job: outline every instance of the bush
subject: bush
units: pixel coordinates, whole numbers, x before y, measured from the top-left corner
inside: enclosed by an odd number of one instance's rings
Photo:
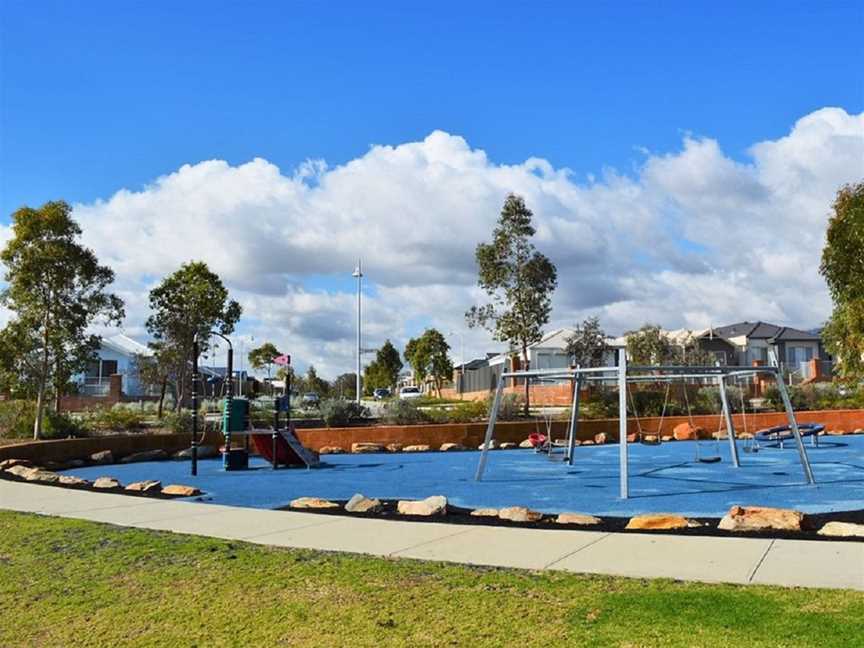
[[[497,420],[502,421],[510,421],[519,419],[523,416],[525,400],[521,394],[504,394],[498,409]],[[494,396],[490,395],[485,402],[485,408],[487,412],[491,411],[491,407]]]
[[[35,402],[27,400],[0,401],[0,436],[7,438],[27,439],[32,438],[35,418]],[[47,439],[86,436],[87,427],[83,422],[64,413],[58,413],[46,407],[43,422],[42,437]]]
[[[83,415],[83,419],[87,427],[92,430],[101,432],[112,431],[128,431],[139,430],[142,426],[142,418],[140,413],[122,406],[118,407],[104,408],[96,408],[88,411]]]
[[[192,426],[192,415],[190,410],[181,410],[180,412],[172,411],[163,413],[163,416],[160,422],[166,428],[177,434],[190,434]]]
[[[381,418],[385,423],[393,425],[408,425],[426,423],[430,422],[433,417],[428,413],[417,406],[413,401],[396,399],[390,402],[385,406],[383,414]]]
[[[337,399],[328,399],[321,402],[320,407],[320,413],[327,427],[344,427],[349,425],[353,421],[364,418],[369,417],[369,411],[363,406],[353,401],[348,401]]]

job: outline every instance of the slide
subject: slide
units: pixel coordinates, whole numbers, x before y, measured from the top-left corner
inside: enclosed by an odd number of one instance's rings
[[[275,465],[317,467],[320,463],[318,453],[305,448],[294,434],[292,430],[280,430],[276,439],[276,448]],[[261,433],[265,431],[256,430],[256,434],[250,435],[256,450],[259,454],[273,464],[274,458],[272,433]]]

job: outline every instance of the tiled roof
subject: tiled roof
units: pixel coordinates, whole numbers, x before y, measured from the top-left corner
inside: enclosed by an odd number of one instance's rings
[[[756,322],[745,321],[725,326],[717,327],[713,330],[714,335],[726,338],[745,336],[750,339],[804,340],[819,341],[819,336],[809,332],[790,327],[786,327],[760,321]]]

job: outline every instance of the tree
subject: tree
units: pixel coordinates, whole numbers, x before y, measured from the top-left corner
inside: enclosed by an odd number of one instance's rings
[[[626,333],[627,352],[631,363],[639,365],[682,365],[700,366],[713,365],[715,360],[709,352],[699,347],[696,338],[690,333],[679,340],[673,340],[659,325],[645,324],[639,330]]]
[[[386,368],[383,364],[376,359],[366,366],[362,383],[364,395],[372,395],[375,389],[382,388],[390,386],[390,378]]]
[[[489,295],[490,303],[473,307],[465,314],[469,327],[483,327],[492,332],[495,340],[508,343],[521,351],[525,369],[530,369],[528,347],[542,338],[544,325],[548,323],[551,310],[551,296],[557,286],[557,272],[550,259],[537,251],[531,241],[536,231],[532,224],[533,215],[521,197],[510,194],[504,203],[491,243],[479,243],[475,255],[479,270],[478,285]],[[525,412],[527,416],[529,406],[529,381],[525,380]]]
[[[248,360],[251,367],[257,370],[267,367],[267,372],[268,380],[271,376],[271,371],[274,360],[283,354],[272,343],[266,342],[259,347],[249,352],[248,356]]]
[[[406,346],[405,355],[414,372],[415,378],[422,383],[427,377],[432,379],[438,396],[441,397],[441,390],[444,382],[452,377],[453,367],[449,357],[450,347],[443,335],[436,329],[428,329],[418,338],[410,340]]]
[[[583,367],[596,367],[601,366],[604,353],[608,348],[606,334],[600,326],[598,317],[590,317],[574,327],[574,333],[566,341],[566,351],[571,357],[574,364]]]
[[[166,278],[149,293],[150,305],[153,312],[146,322],[146,327],[156,342],[150,346],[165,369],[172,367],[164,376],[165,383],[173,374],[177,393],[174,406],[179,409],[185,400],[193,343],[196,333],[199,337],[200,353],[204,354],[210,345],[210,331],[216,331],[224,335],[231,334],[242,313],[240,303],[229,299],[229,295],[220,278],[202,262],[189,262]]]
[[[319,377],[315,368],[314,365],[310,364],[303,382],[305,390],[306,391],[314,392],[323,398],[327,396],[330,390],[330,385],[326,380]]]
[[[335,398],[344,399],[346,394],[354,395],[356,388],[356,373],[343,373],[336,378],[331,385],[331,392]]]
[[[864,380],[864,182],[843,186],[838,192],[833,205],[833,214],[829,220],[820,268],[830,291],[834,307],[823,333],[829,351],[835,358],[835,373],[844,381],[854,383]]]
[[[388,339],[377,352],[375,361],[369,365],[374,367],[374,372],[377,384],[370,388],[374,389],[379,387],[394,388],[398,380],[398,376],[404,365],[403,364],[399,353]],[[367,366],[367,376],[372,375]]]
[[[123,300],[106,290],[114,279],[113,270],[99,264],[94,252],[78,243],[82,229],[71,217],[71,208],[64,201],[46,202],[38,209],[23,207],[12,214],[12,236],[0,254],[0,259],[5,264],[7,285],[0,299],[14,314],[0,336],[2,347],[1,357],[5,360],[7,369],[14,369],[31,381],[36,397],[34,439],[41,436],[46,396],[49,389],[53,388],[58,410],[63,391],[73,375],[84,370],[94,357],[102,338],[86,331],[94,324],[119,325],[124,316]]]

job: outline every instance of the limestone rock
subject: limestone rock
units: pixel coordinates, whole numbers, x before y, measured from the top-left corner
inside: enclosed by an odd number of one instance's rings
[[[421,444],[411,445],[403,447],[403,452],[427,452],[431,450],[431,448],[429,445]]]
[[[344,454],[344,449],[339,446],[323,446],[318,451],[320,455],[329,454]]]
[[[122,487],[119,481],[111,477],[104,477],[104,476],[96,479],[93,483],[93,487],[97,489],[114,489]]]
[[[325,499],[310,497],[302,497],[293,500],[289,503],[291,508],[306,509],[326,509],[339,508],[339,504]]]
[[[15,465],[8,468],[4,471],[22,479],[27,479],[30,474],[39,469],[30,466],[24,465]]]
[[[582,441],[581,445],[586,446],[591,446],[595,445],[595,442],[592,440],[584,440],[586,441]]]
[[[752,506],[733,506],[721,520],[718,526],[719,529],[729,531],[752,531],[769,529],[793,531],[800,531],[803,514],[796,510]]]
[[[467,449],[466,447],[460,444],[456,443],[445,443],[440,446],[440,452],[457,451],[463,451]]]
[[[110,450],[105,450],[94,453],[90,455],[90,461],[95,464],[102,465],[110,464],[114,463],[114,459],[113,454]]]
[[[754,439],[754,434],[749,432],[742,432],[740,433],[736,433],[736,438],[740,440],[750,440]]]
[[[662,435],[661,437],[661,441],[665,443],[667,442],[671,442],[676,440],[674,436],[670,435]]]
[[[520,506],[501,508],[498,513],[499,519],[507,520],[515,522],[532,522],[539,521],[542,517],[542,513]]]
[[[351,450],[352,453],[379,453],[387,451],[384,445],[378,443],[364,442],[360,442],[356,443],[352,443]]]
[[[198,459],[205,459],[216,458],[221,455],[219,448],[209,445],[202,445],[197,447],[197,455]],[[172,456],[172,458],[178,460],[184,460],[191,459],[192,453],[190,448],[186,448],[176,452]],[[124,463],[128,457],[123,459]]]
[[[470,515],[476,517],[493,517],[497,518],[499,514],[499,509],[495,508],[479,508],[471,511]]]
[[[728,434],[725,430],[723,431],[718,431],[711,434],[711,437],[716,440],[724,440],[728,439]]]
[[[56,473],[36,467],[31,467],[19,465],[8,468],[6,472],[16,476],[29,482],[34,482],[50,484],[59,482],[61,476]]]
[[[857,435],[859,435],[864,434],[864,428],[855,428],[857,429],[853,430],[852,434]]]
[[[397,508],[398,513],[402,515],[431,516],[446,514],[447,499],[443,496],[432,496],[421,500],[402,500],[398,501]]]
[[[128,484],[125,488],[125,490],[129,491],[146,493],[156,491],[161,491],[162,487],[161,481],[155,480],[147,480],[143,481]]]
[[[665,513],[655,513],[635,516],[631,518],[625,528],[630,530],[637,529],[647,530],[658,529],[676,529],[687,528],[689,526],[689,520],[681,515]]]
[[[499,447],[499,443],[494,439],[490,440],[490,441],[488,445],[488,449],[491,450],[498,449]],[[478,446],[478,450],[483,450],[486,443],[482,443]]]
[[[386,449],[388,452],[395,453],[401,452],[403,449],[403,445],[399,443],[391,443],[386,446]]]
[[[607,437],[606,433],[601,432],[594,435],[593,441],[597,445],[601,445],[607,443]]]
[[[168,454],[163,448],[130,454],[121,458],[120,463],[131,463],[162,460],[169,458]]]
[[[860,537],[864,538],[864,524],[860,524],[836,521],[831,521],[822,526],[818,533],[820,535],[834,537]]]
[[[357,493],[351,497],[345,506],[345,511],[353,513],[372,513],[379,512],[382,507],[380,500],[373,498],[369,498],[359,493]]]
[[[506,449],[514,449],[518,447],[518,446],[519,445],[514,442],[504,442],[499,445],[499,449],[505,450]]]
[[[561,524],[592,525],[596,525],[602,523],[601,519],[588,514],[563,512],[559,514],[556,519],[556,523]]]
[[[626,438],[628,443],[635,443],[637,440],[637,434],[633,433],[629,434],[628,434]]]
[[[526,439],[519,443],[519,448],[533,448],[533,444],[532,443],[529,439]]]
[[[7,459],[0,462],[0,471],[6,471],[15,466],[32,467],[32,462],[28,460],[24,459]]]
[[[58,483],[62,485],[73,486],[86,486],[91,484],[88,480],[76,476],[70,475],[60,475]]]
[[[164,495],[184,497],[188,497],[200,495],[201,493],[200,489],[191,486],[175,484],[172,484],[162,488],[161,493]]]
[[[704,434],[705,430],[700,427],[692,426],[690,423],[686,422],[675,426],[673,429],[673,435],[675,439],[680,441],[685,440],[693,440],[697,439],[699,435]]]
[[[649,435],[651,434],[643,436],[643,440],[644,442],[650,444],[655,444],[659,442],[659,439],[657,435]]]
[[[840,429],[834,429],[836,430],[831,430],[827,431],[827,435],[832,436],[842,436],[847,434],[846,430]]]

